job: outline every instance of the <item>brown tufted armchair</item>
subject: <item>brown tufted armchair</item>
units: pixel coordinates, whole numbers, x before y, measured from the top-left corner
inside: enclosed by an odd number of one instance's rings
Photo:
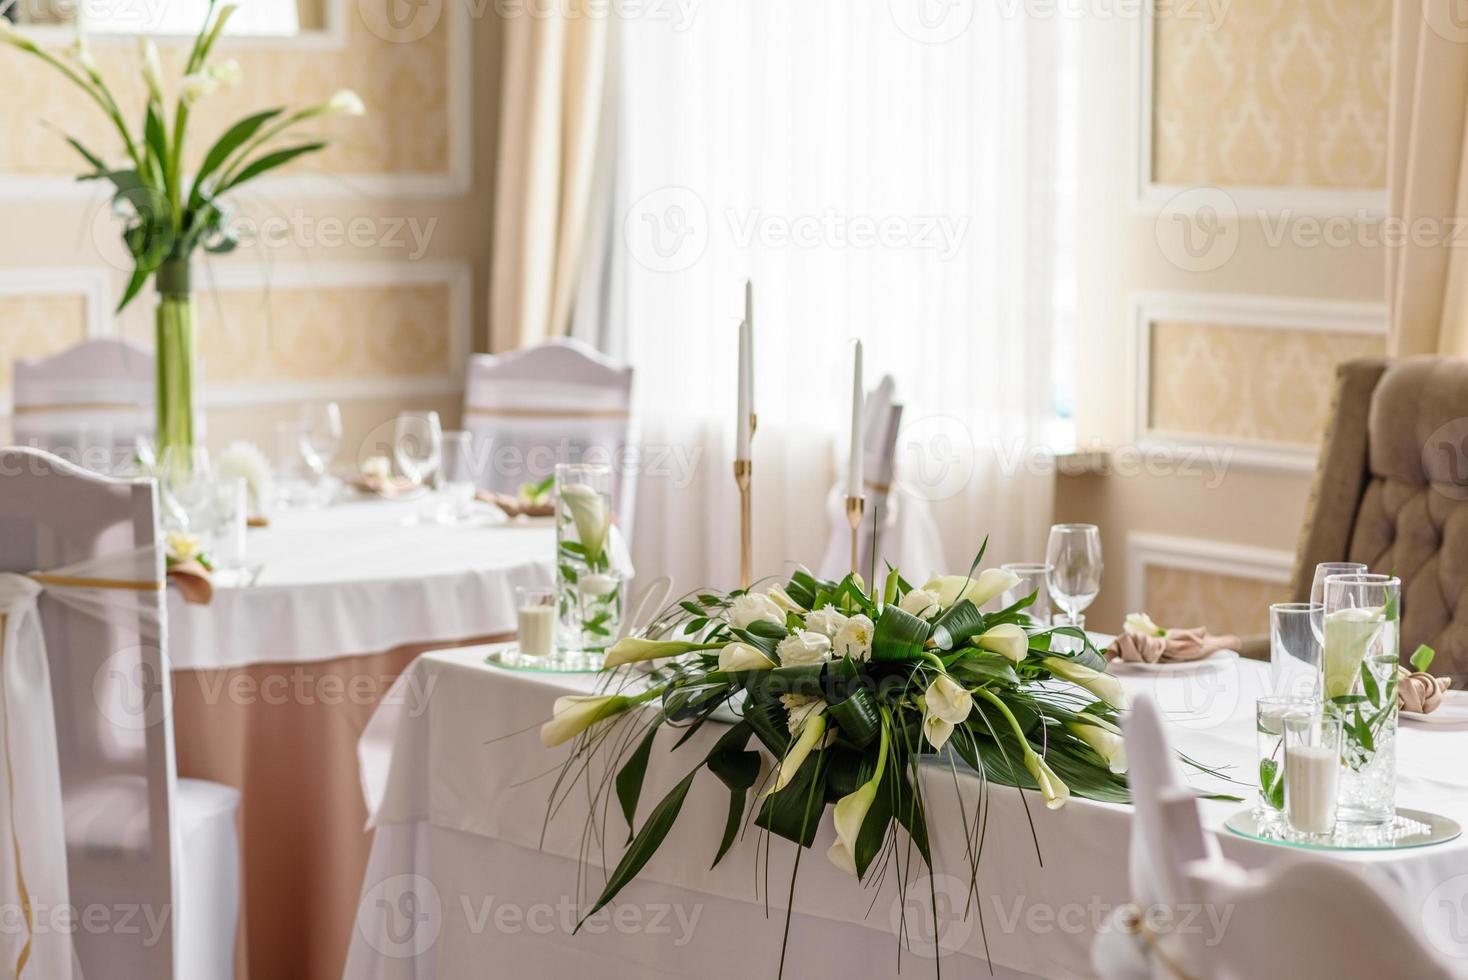
[[[1405,660],[1423,642],[1437,650],[1432,673],[1450,675],[1458,687],[1468,681],[1468,361],[1444,357],[1419,357],[1393,362],[1383,359],[1358,359],[1341,364],[1292,579],[1292,599],[1308,601],[1315,564],[1325,561],[1365,562],[1373,572],[1394,573],[1402,580],[1401,652]]]

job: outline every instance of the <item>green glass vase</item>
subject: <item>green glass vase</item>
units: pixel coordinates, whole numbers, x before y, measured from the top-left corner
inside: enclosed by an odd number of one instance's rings
[[[156,275],[158,302],[156,313],[156,371],[157,381],[156,404],[156,453],[159,460],[170,447],[191,448],[195,441],[194,423],[195,331],[196,310],[190,286],[190,271],[187,259],[169,259],[160,266]]]

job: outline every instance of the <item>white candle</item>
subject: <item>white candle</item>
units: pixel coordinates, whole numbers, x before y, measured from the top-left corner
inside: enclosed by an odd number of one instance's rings
[[[556,608],[550,605],[524,605],[517,609],[519,651],[523,656],[539,658],[549,656],[553,648],[556,620]]]
[[[752,360],[750,323],[746,319],[739,326],[737,432],[736,460],[747,460],[751,458],[750,452],[752,407]]]
[[[851,426],[848,475],[846,496],[851,497],[863,496],[863,411],[864,399],[863,376],[863,345],[858,339],[855,343],[851,417]]]
[[[753,336],[755,321],[753,314],[753,301],[752,280],[747,279],[745,290],[745,321],[747,332],[747,341],[746,346],[748,361],[748,369],[746,375],[748,384],[747,399],[748,412],[752,421],[757,411],[753,398]]]
[[[1287,820],[1293,829],[1306,834],[1328,834],[1333,831],[1336,819],[1338,770],[1340,765],[1338,753],[1329,746],[1292,746],[1287,746],[1285,755],[1286,803]]]

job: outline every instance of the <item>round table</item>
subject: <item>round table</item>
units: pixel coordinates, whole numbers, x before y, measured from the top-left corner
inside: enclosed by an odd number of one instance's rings
[[[358,774],[356,741],[407,665],[426,649],[509,638],[515,630],[514,588],[553,582],[554,533],[549,521],[509,522],[487,506],[465,523],[448,525],[419,520],[421,503],[364,498],[315,509],[293,509],[274,514],[269,526],[248,531],[247,560],[258,575],[216,574],[214,598],[208,605],[187,605],[176,589],[169,592],[167,649],[172,670],[178,773],[240,788],[244,899],[237,975],[281,979],[340,977],[370,842]],[[423,711],[431,690],[397,689],[407,712]]]

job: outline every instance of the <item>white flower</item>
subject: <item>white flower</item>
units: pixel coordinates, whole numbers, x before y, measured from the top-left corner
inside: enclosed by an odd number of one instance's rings
[[[1103,719],[1082,715],[1083,720],[1068,722],[1066,728],[1087,744],[1106,760],[1113,773],[1124,773],[1128,770],[1124,738],[1118,729]]]
[[[86,37],[79,34],[73,43],[67,50],[67,56],[86,71],[89,76],[96,77],[97,66]]]
[[[365,114],[365,106],[361,98],[354,92],[350,90],[340,90],[332,96],[326,105],[326,112],[331,115],[350,116],[361,116]]]
[[[888,733],[884,725],[875,769],[871,778],[852,793],[836,802],[833,813],[836,840],[828,850],[828,859],[839,868],[860,878],[861,872],[856,863],[856,849],[862,826],[875,799],[883,777],[888,751]]]
[[[936,591],[925,588],[911,590],[903,596],[898,605],[900,609],[921,619],[926,620],[933,618],[939,611],[940,597]]]
[[[972,694],[945,674],[940,674],[929,686],[923,696],[928,714],[954,725],[960,724],[966,720],[972,708]]]
[[[1023,661],[1028,653],[1028,636],[1022,627],[1010,623],[997,625],[978,637],[974,638],[972,642],[981,649],[998,653],[1015,663]]]
[[[603,494],[584,484],[571,483],[559,487],[560,497],[570,514],[576,528],[578,542],[582,547],[588,560],[595,564],[602,554],[610,523],[606,499]]]
[[[361,474],[366,480],[385,483],[391,479],[393,470],[392,462],[387,456],[376,455],[361,460],[360,469]]]
[[[196,73],[184,77],[180,84],[180,98],[185,106],[191,107],[199,100],[215,93],[219,88],[219,82],[210,75],[205,73]]]
[[[553,747],[571,739],[596,723],[619,714],[637,702],[632,698],[616,695],[591,696],[585,695],[571,695],[558,698],[553,706],[553,718],[542,725],[540,732],[542,742],[545,747]]]
[[[1124,622],[1124,629],[1126,633],[1144,636],[1164,636],[1165,632],[1144,612],[1126,614]]]
[[[807,611],[792,598],[780,584],[774,584],[766,591],[766,595],[781,609],[787,612],[798,614],[803,614]]]
[[[157,47],[151,39],[141,38],[139,44],[140,57],[142,62],[142,76],[151,98],[160,102],[164,100],[162,70]]]
[[[187,562],[197,559],[202,551],[202,542],[198,536],[179,530],[171,530],[166,533],[165,539],[168,556],[178,562]]]
[[[39,50],[38,46],[32,41],[17,31],[7,18],[0,16],[0,44],[8,44],[21,50],[34,53]]]
[[[846,621],[847,617],[835,609],[830,603],[806,615],[805,624],[807,629],[820,633],[830,638],[834,638]]]
[[[747,629],[752,623],[762,621],[782,625],[785,621],[784,612],[767,596],[755,593],[747,593],[734,598],[728,610],[728,617],[730,625],[738,629]]]
[[[725,672],[734,672],[756,670],[767,670],[776,667],[775,663],[761,650],[749,644],[741,642],[734,642],[726,645],[719,651],[718,670]]]
[[[941,750],[953,733],[955,727],[953,723],[946,721],[931,713],[924,715],[923,724],[923,733],[925,738],[935,750]]]
[[[790,747],[780,762],[774,782],[764,795],[768,796],[783,789],[792,779],[812,750],[824,738],[826,727],[824,715],[825,702],[817,701],[815,706],[803,716],[799,737]]]
[[[802,727],[809,716],[814,712],[824,708],[825,704],[824,700],[814,695],[798,694],[782,694],[779,699],[788,714],[787,727],[792,735],[796,734]]]
[[[849,657],[857,661],[865,661],[870,659],[874,627],[872,620],[865,615],[857,614],[847,619],[837,632],[832,642],[833,649],[836,656]]]
[[[947,608],[966,598],[977,607],[981,607],[990,600],[1018,584],[1021,579],[1012,572],[1001,569],[986,569],[976,578],[955,575],[934,577],[923,588],[937,593],[942,607]]]
[[[246,481],[250,514],[264,514],[272,497],[272,478],[271,467],[263,453],[252,443],[240,441],[230,444],[216,459],[215,473],[222,480],[242,479]]]
[[[702,644],[677,641],[658,641],[634,637],[624,637],[615,642],[607,651],[604,661],[604,667],[611,668],[630,663],[680,655],[695,650],[700,650],[706,648]]]
[[[1125,709],[1128,705],[1125,693],[1119,680],[1105,672],[1097,671],[1069,659],[1053,656],[1047,656],[1042,659],[1043,666],[1056,676],[1084,688],[1114,708]]]
[[[1064,782],[1060,780],[1037,753],[1030,751],[1025,756],[1025,764],[1036,781],[1045,799],[1047,808],[1053,810],[1061,808],[1070,796],[1070,791]]]
[[[831,640],[822,634],[806,630],[798,630],[779,642],[776,648],[780,663],[783,667],[819,664],[826,662],[831,658],[832,648]]]
[[[238,84],[242,80],[243,72],[238,60],[231,59],[209,68],[208,74],[223,87],[232,87]]]

